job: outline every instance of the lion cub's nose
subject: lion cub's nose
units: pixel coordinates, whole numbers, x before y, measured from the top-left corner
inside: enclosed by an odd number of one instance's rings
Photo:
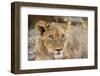
[[[54,49],[59,52],[63,49]]]

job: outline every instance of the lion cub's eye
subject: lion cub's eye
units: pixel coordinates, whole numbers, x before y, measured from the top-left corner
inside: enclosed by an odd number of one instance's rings
[[[61,39],[62,39],[66,36],[64,35],[65,34],[61,35]]]
[[[49,39],[53,40],[53,38],[54,40],[53,35],[49,35],[49,37],[48,35]]]

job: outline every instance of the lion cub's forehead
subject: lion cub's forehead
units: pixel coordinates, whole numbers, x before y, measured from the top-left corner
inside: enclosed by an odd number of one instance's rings
[[[52,34],[52,33],[55,34],[60,34],[65,33],[64,27],[62,27],[66,24],[60,23],[51,23],[50,25],[49,23],[49,28],[48,32]]]
[[[63,23],[56,23],[52,22],[54,23],[49,23],[49,29],[53,30],[51,29],[60,30],[64,29],[65,24]]]

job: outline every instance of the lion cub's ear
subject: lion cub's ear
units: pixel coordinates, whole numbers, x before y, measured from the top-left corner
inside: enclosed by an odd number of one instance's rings
[[[71,26],[72,28],[71,23],[71,19],[69,17],[65,19],[65,24],[64,29],[65,27],[66,32],[70,32],[71,30]]]
[[[35,27],[35,29],[38,33],[39,31],[42,36],[44,32],[48,30],[48,26],[49,27],[47,22],[45,21],[39,20],[41,21],[36,22]]]

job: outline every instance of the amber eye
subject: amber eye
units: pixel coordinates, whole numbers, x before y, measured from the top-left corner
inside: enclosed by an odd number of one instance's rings
[[[64,35],[65,34],[61,35],[61,39],[62,39],[66,36]]]
[[[52,40],[54,39],[53,36],[54,35],[49,35],[48,38]]]

